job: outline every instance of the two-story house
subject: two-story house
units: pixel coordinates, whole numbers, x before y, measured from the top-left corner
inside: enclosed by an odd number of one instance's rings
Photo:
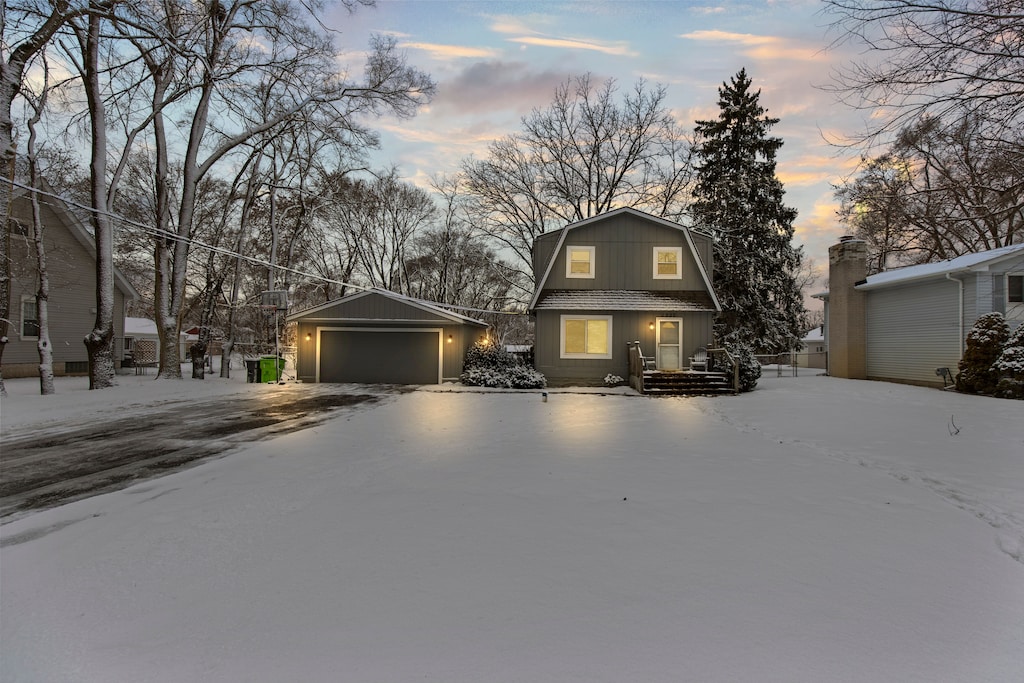
[[[579,384],[600,385],[608,374],[628,377],[628,343],[638,341],[645,355],[655,356],[658,371],[685,370],[698,348],[712,345],[713,318],[721,309],[712,287],[712,238],[688,230],[685,226],[626,207],[568,225],[563,229],[539,236],[533,247],[533,267],[539,278],[528,310],[535,319],[535,367],[554,385]]]

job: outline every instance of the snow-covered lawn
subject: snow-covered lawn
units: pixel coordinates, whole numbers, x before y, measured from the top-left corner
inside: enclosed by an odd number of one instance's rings
[[[1024,404],[897,385],[808,376],[762,379],[758,391],[737,397],[671,399],[569,392],[511,393],[424,389],[379,405],[345,410],[321,426],[260,443],[185,471],[17,520],[3,527],[0,582],[1,679],[38,682],[181,681],[507,682],[796,681],[1022,681],[1024,656]],[[2,405],[5,429],[37,419],[46,401],[16,393]],[[131,386],[104,392],[96,414],[115,415],[122,400],[145,412],[146,400]],[[57,396],[45,420],[87,416],[92,393],[78,391],[79,401]],[[186,379],[182,391],[305,390]]]

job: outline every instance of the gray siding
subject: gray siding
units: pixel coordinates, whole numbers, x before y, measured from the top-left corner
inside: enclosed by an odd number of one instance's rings
[[[683,358],[689,358],[699,346],[707,346],[712,338],[713,313],[703,313],[672,311],[656,312],[634,311],[594,311],[588,312],[572,311],[572,315],[612,315],[612,359],[560,359],[561,327],[561,311],[539,310],[536,315],[535,368],[544,375],[552,385],[571,384],[600,385],[607,374],[611,373],[625,378],[629,376],[627,342],[640,341],[644,355],[654,356],[656,332],[649,329],[649,323],[660,317],[682,318]]]
[[[699,272],[696,261],[687,244],[684,231],[665,226],[640,216],[629,214],[623,214],[572,229],[567,235],[564,244],[555,256],[544,289],[584,289],[679,291],[705,290],[705,284]],[[595,278],[565,278],[565,254],[567,246],[594,246],[595,250]],[[653,279],[653,248],[657,247],[682,247],[682,279]],[[709,238],[694,234],[695,247],[705,245]],[[549,249],[546,239],[543,249]]]
[[[930,281],[926,283],[867,292],[867,374],[870,379],[880,379],[921,384],[942,384],[935,374],[935,368],[948,367],[954,372],[960,357],[959,287],[955,281]]]
[[[96,304],[95,261],[92,255],[70,231],[50,206],[44,202],[41,206],[41,219],[46,227],[44,237],[50,281],[49,314],[49,328],[56,374],[63,374],[63,363],[88,361],[88,355],[83,341],[94,325]],[[17,323],[21,321],[21,301],[23,296],[34,297],[38,284],[34,243],[28,238],[11,235],[12,283],[10,318]],[[4,375],[8,377],[37,375],[39,358],[35,339],[22,339],[20,323],[9,327],[8,342],[3,355]],[[114,333],[117,338],[123,337],[125,294],[115,286],[114,299]],[[12,216],[27,226],[31,224],[30,204],[26,198],[18,197],[12,204]]]
[[[317,328],[322,327],[364,327],[368,329],[405,328],[412,327],[439,327],[443,329],[443,361],[442,374],[444,379],[456,379],[461,374],[466,350],[486,332],[486,327],[452,321],[431,311],[422,309],[408,302],[393,299],[375,292],[371,292],[348,300],[340,300],[333,305],[312,311],[307,315],[300,314],[296,317],[298,346],[297,363],[297,377],[303,382],[314,382],[316,378],[316,350]],[[448,342],[449,335],[453,341]]]

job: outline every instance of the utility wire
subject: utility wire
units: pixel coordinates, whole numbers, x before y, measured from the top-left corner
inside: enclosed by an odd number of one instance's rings
[[[7,178],[2,179],[14,187],[40,195],[56,199],[66,204],[87,212],[106,216],[126,226],[135,228],[151,236],[183,243],[230,257],[241,259],[252,264],[274,269],[311,279],[364,291],[372,291],[377,288],[336,280],[317,274],[275,264],[222,247],[211,245],[195,239],[183,237],[175,233],[143,224],[115,213],[91,207],[50,192],[29,186]],[[421,301],[443,308],[473,312],[516,316],[525,314],[520,312],[501,311],[460,306],[411,297],[400,293],[390,292],[406,299]]]

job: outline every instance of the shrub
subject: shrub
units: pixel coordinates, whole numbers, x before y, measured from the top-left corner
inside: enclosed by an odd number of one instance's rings
[[[532,368],[518,362],[516,358],[497,345],[485,342],[476,342],[465,356],[464,371],[459,379],[465,385],[501,388],[515,388],[520,389],[546,387],[546,380],[544,376]]]
[[[1024,324],[1020,324],[1008,337],[998,358],[992,366],[993,371],[1000,375],[995,391],[996,396],[1007,398],[1024,399]]]
[[[730,353],[739,362],[739,389],[742,393],[751,391],[756,387],[758,380],[761,376],[761,366],[752,349],[744,344],[742,344],[730,349]]]
[[[959,391],[970,393],[993,393],[999,381],[1001,373],[993,367],[1000,355],[1009,335],[1009,329],[1001,313],[993,312],[980,317],[967,335],[965,352],[958,364],[958,373],[956,377],[956,386]]]

